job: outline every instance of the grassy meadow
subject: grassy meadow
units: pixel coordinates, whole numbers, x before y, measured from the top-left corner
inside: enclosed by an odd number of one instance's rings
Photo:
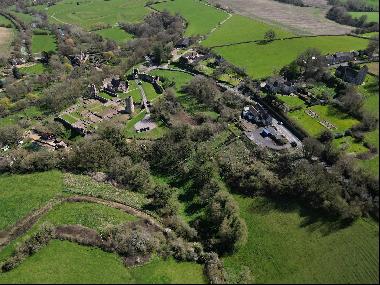
[[[227,13],[223,11],[207,5],[201,1],[195,0],[189,0],[185,1],[181,0],[173,0],[159,3],[153,5],[154,8],[162,11],[166,10],[174,14],[179,13],[188,23],[186,31],[186,36],[197,35],[206,35],[221,22],[227,18]]]
[[[295,35],[286,30],[282,29],[277,26],[273,26],[259,21],[254,20],[250,18],[238,15],[234,15],[222,25],[213,32],[207,39],[202,42],[203,45],[209,47],[226,44],[242,42],[247,41],[260,40],[264,39],[264,35],[268,30],[272,30],[276,33],[276,38],[281,38],[294,36]]]
[[[120,28],[113,27],[111,28],[104,29],[100,30],[97,30],[96,33],[100,35],[104,38],[111,40],[113,40],[118,43],[121,43],[126,42],[131,39],[133,38],[132,35],[129,34]]]
[[[325,54],[332,53],[338,51],[345,51],[365,49],[368,43],[367,39],[363,39],[347,36],[321,36],[319,37],[299,38],[295,39],[281,40],[274,41],[270,43],[264,44],[252,43],[235,45],[231,46],[214,48],[213,50],[232,63],[246,70],[247,74],[254,78],[262,78],[267,77],[277,72],[284,66],[288,64],[304,51],[309,48],[316,48]]]
[[[59,194],[63,189],[63,185],[62,174],[57,171],[51,171],[47,172],[22,175],[4,175],[0,176],[0,199],[1,203],[0,212],[0,230],[4,230],[10,227],[34,210],[37,209]]]
[[[20,68],[20,71],[23,73],[30,75],[38,75],[44,73],[46,69],[44,65],[41,63],[36,63],[36,64],[26,67]]]
[[[106,284],[125,283],[129,284],[160,283],[206,283],[201,265],[188,262],[177,262],[171,259],[165,261],[155,256],[148,264],[133,268],[126,268],[118,255],[111,253],[107,253],[97,248],[83,246],[66,241],[53,240],[48,245],[32,256],[28,258],[18,267],[7,273],[0,273],[0,283],[58,283],[77,284],[75,283],[89,284],[93,283],[100,284]]]
[[[119,22],[137,22],[143,19],[144,16],[150,13],[150,10],[144,6],[146,2],[145,0],[110,0],[106,1],[102,0],[79,0],[75,1],[69,0],[63,0],[50,7],[46,5],[36,6],[36,8],[48,14],[50,22],[59,24],[68,23],[77,25],[89,30],[100,25],[114,25]]]
[[[32,38],[32,53],[40,53],[44,51],[47,52],[51,51],[55,51],[57,47],[56,45],[56,41],[53,35],[33,35]]]
[[[250,268],[255,278],[255,283],[346,283],[379,283],[379,248],[378,237],[379,231],[378,224],[370,220],[360,219],[352,225],[342,228],[332,222],[321,220],[319,215],[301,208],[285,201],[280,203],[271,202],[263,198],[244,198],[240,196],[234,196],[240,207],[241,214],[247,224],[249,233],[248,242],[235,254],[223,259],[225,267],[232,277],[236,276],[243,266]]]
[[[366,16],[367,18],[367,22],[379,22],[379,13],[377,12],[349,12],[350,15],[354,18],[359,18],[363,16]]]

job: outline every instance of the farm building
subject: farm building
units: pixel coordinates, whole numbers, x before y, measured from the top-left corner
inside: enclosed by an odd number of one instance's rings
[[[270,78],[261,84],[261,88],[266,92],[270,94],[280,94],[289,95],[297,92],[297,87],[290,82],[286,80],[283,78]]]
[[[270,115],[261,105],[257,103],[257,104],[253,106],[254,105],[244,107],[242,114],[242,117],[248,121],[254,123],[258,125],[266,126],[272,124],[273,119]]]
[[[339,66],[336,71],[336,76],[351,84],[360,85],[363,83],[368,72],[368,68],[369,67],[365,66],[359,69],[356,69],[349,66]]]

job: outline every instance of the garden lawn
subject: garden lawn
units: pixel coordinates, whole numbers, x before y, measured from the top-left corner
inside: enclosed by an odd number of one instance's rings
[[[33,65],[32,66],[20,68],[20,71],[23,73],[30,75],[38,75],[44,73],[46,69],[44,65],[41,63],[37,63]]]
[[[110,0],[106,1],[102,0],[94,0],[90,1],[86,0],[79,0],[75,1],[69,0],[58,1],[55,5],[49,7],[46,5],[36,6],[36,8],[48,14],[50,22],[58,24],[68,23],[76,25],[88,30],[92,28],[98,27],[101,25],[114,25],[119,22],[137,22],[142,20],[145,15],[149,14],[151,10],[143,5],[147,2],[144,0]]]
[[[54,36],[50,35],[33,35],[32,38],[32,53],[40,53],[44,51],[47,52],[51,51],[55,51],[57,47],[56,44],[56,42]]]
[[[102,283],[106,284],[113,283],[126,283],[130,284],[143,283],[205,283],[206,281],[203,275],[202,266],[196,263],[184,262],[177,262],[172,259],[165,261],[155,256],[152,261],[145,265],[132,268],[126,268],[118,255],[111,253],[107,253],[97,248],[83,246],[66,241],[53,240],[48,245],[32,256],[28,258],[19,266],[13,270],[7,273],[0,273],[0,283],[51,283],[55,284],[60,283],[75,284],[80,283],[85,284]]]
[[[305,109],[299,109],[301,110],[292,111],[287,114],[287,115],[295,124],[301,128],[310,136],[314,137],[318,137],[326,128],[323,126],[316,120],[305,113]]]
[[[355,139],[350,136],[345,136],[347,137],[344,137],[336,139],[333,140],[333,146],[337,147],[338,149],[347,153],[351,153],[356,154],[364,153],[369,151],[362,143],[356,142],[355,143]]]
[[[378,76],[379,76],[379,62],[374,62],[366,64],[368,66],[369,70],[369,72],[370,72]]]
[[[268,30],[272,30],[276,33],[276,38],[281,38],[294,36],[295,35],[286,30],[282,29],[277,26],[270,25],[250,18],[238,15],[234,15],[222,25],[215,30],[207,39],[202,42],[202,44],[208,47],[241,42],[259,40],[264,40],[264,35]]]
[[[114,28],[110,28],[99,30],[97,30],[96,33],[102,36],[102,37],[110,40],[114,40],[115,42],[120,43],[126,42],[134,37],[120,28],[118,28],[112,27]]]
[[[359,18],[364,15],[365,16],[367,16],[367,22],[379,22],[379,13],[377,12],[349,12],[350,15],[354,18]]]
[[[5,17],[1,15],[0,16],[0,26],[2,26],[9,27],[7,26],[13,27],[13,25],[11,21]]]
[[[347,51],[365,49],[369,40],[347,36],[322,36],[317,37],[301,38],[275,41],[265,44],[252,43],[246,44],[241,44],[225,47],[214,48],[213,50],[222,56],[231,63],[244,69],[252,78],[261,78],[271,76],[274,72],[278,71],[284,66],[288,64],[296,58],[301,53],[310,48],[317,48],[324,54],[333,53],[339,51]]]
[[[19,121],[25,119],[35,122],[39,117],[43,115],[43,113],[38,107],[34,106],[32,106],[16,113],[11,115],[9,115],[3,118],[0,118],[0,128],[7,125],[15,124]]]
[[[283,102],[290,108],[292,108],[300,106],[305,106],[304,101],[302,100],[297,96],[291,96],[281,95],[277,95],[278,98]]]
[[[234,195],[240,207],[241,216],[246,222],[249,234],[247,243],[233,255],[223,258],[225,268],[233,279],[244,266],[250,268],[255,278],[255,283],[286,283],[290,284],[299,283],[338,283],[342,284],[359,283],[371,283],[375,284],[379,282],[379,246],[378,237],[379,231],[378,224],[370,220],[360,219],[350,226],[342,228],[335,223],[321,220],[318,215],[312,216],[316,212],[302,209],[292,203],[284,201],[276,204],[264,198],[245,198]]]
[[[32,211],[41,207],[51,199],[59,194],[63,189],[63,183],[62,174],[57,171],[46,172],[23,175],[4,175],[0,176],[0,200],[1,204],[0,211],[0,230],[4,230],[13,225],[22,218],[26,216]]]
[[[358,124],[360,122],[347,114],[340,111],[334,107],[330,105],[317,105],[309,108],[319,115],[320,119],[323,119],[331,123],[337,127],[338,128],[333,131],[336,132],[343,132]]]
[[[166,10],[174,14],[178,13],[187,21],[188,25],[186,31],[186,36],[199,35],[205,35],[207,34],[228,16],[226,12],[207,5],[201,1],[195,0],[175,0],[163,2],[153,5],[153,7],[161,11]]]
[[[367,75],[364,85],[359,86],[358,89],[360,93],[364,96],[364,100],[363,109],[372,115],[378,118],[379,116],[379,80],[376,76]]]

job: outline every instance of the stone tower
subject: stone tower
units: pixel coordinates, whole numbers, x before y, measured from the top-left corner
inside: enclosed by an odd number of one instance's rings
[[[126,107],[125,109],[126,113],[131,114],[135,113],[134,112],[134,105],[132,96],[128,96],[130,97],[126,98]]]

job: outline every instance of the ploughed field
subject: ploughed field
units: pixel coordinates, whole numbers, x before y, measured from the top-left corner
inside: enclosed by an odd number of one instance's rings
[[[299,7],[271,0],[236,0],[232,1],[228,0],[211,0],[212,3],[216,3],[229,8],[238,14],[254,18],[258,18],[271,23],[275,23],[281,26],[292,30],[299,34],[327,35],[336,34],[345,34],[351,31],[353,27],[344,26],[336,23],[325,18],[325,13],[327,12],[328,6],[323,3],[317,7]]]

